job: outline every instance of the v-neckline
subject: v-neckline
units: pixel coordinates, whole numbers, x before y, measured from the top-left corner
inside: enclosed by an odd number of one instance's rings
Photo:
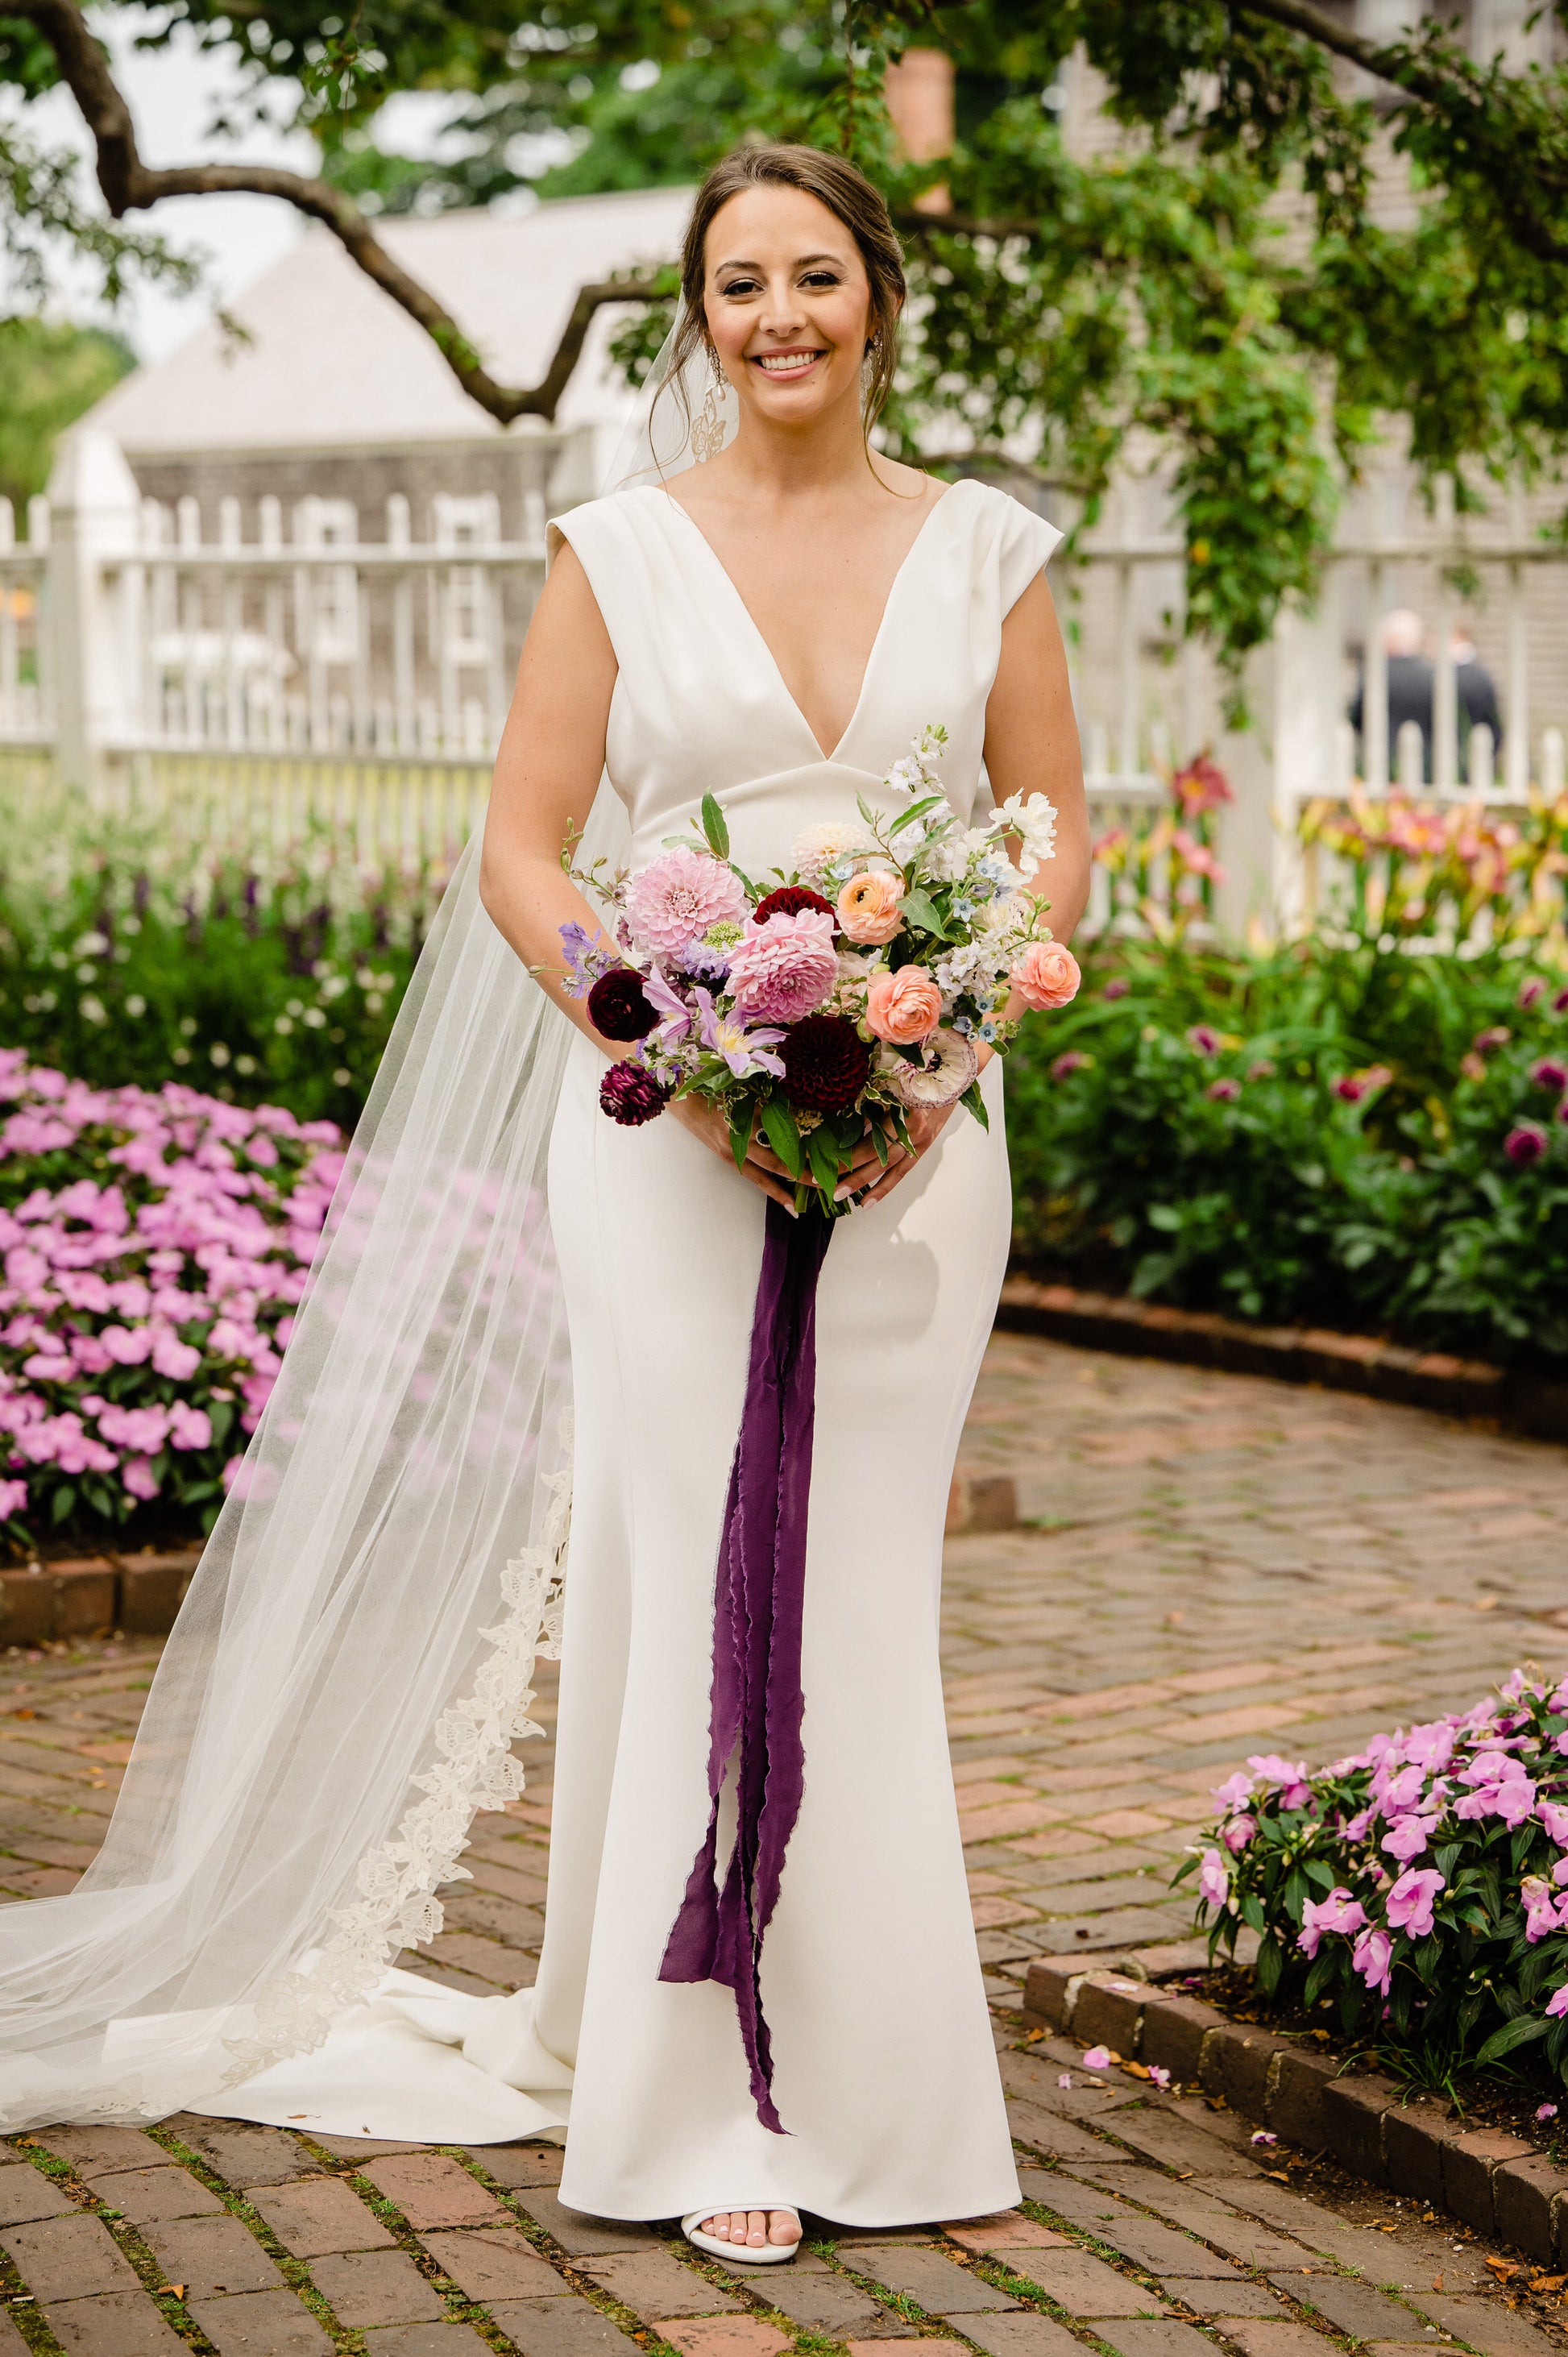
[[[852,713],[832,751],[825,749],[784,676],[779,661],[725,563],[696,520],[667,489],[645,485],[650,495],[662,499],[682,517],[704,550],[770,667],[783,696],[822,763],[835,764],[853,735],[865,702],[868,687],[897,592],[934,520],[960,487],[962,478],[946,487],[932,503],[890,582]]]

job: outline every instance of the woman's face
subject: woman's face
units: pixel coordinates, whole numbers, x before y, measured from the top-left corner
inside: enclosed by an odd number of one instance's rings
[[[870,323],[870,291],[865,268],[854,235],[820,199],[794,188],[767,185],[745,190],[725,202],[709,227],[705,246],[704,307],[708,329],[725,375],[736,387],[744,406],[774,423],[806,425],[848,395],[858,404],[862,365]]]

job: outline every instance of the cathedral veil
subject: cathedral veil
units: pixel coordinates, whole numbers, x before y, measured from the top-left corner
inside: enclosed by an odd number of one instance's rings
[[[0,2129],[160,2115],[208,2103],[275,2061],[318,2047],[338,2014],[368,1995],[400,1948],[441,1928],[437,1886],[453,1878],[475,1813],[521,1789],[510,1742],[527,1732],[533,1661],[556,1643],[570,1486],[571,1364],[544,1192],[550,1135],[572,1028],[529,975],[478,901],[478,837],[457,863],[355,1137],[279,1380],[161,1659],[104,1846],[72,1894],[0,1906]],[[699,358],[671,378],[671,331],[618,449],[606,489],[660,481],[720,447],[736,429],[735,395]],[[621,805],[602,783],[584,847],[615,857],[626,840]]]

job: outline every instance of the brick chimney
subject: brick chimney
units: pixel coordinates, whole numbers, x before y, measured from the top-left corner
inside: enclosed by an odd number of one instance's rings
[[[909,161],[925,164],[950,154],[954,138],[954,68],[950,55],[937,49],[911,48],[886,68],[885,95],[899,145]],[[940,214],[950,210],[950,196],[945,184],[938,184],[916,199],[918,210]]]

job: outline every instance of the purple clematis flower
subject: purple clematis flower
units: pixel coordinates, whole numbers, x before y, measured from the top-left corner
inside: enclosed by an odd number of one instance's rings
[[[692,1024],[692,1008],[671,985],[655,963],[641,976],[643,994],[660,1015],[660,1020],[651,1035],[652,1039],[665,1048],[672,1047],[688,1036]]]
[[[574,922],[558,927],[564,960],[569,978],[564,985],[567,996],[583,998],[593,984],[619,962],[600,935],[591,935],[580,923]]]
[[[760,1071],[780,1078],[785,1069],[781,1059],[767,1051],[786,1036],[780,1028],[748,1029],[735,1015],[721,1015],[715,1007],[710,992],[699,986],[693,994],[699,1008],[699,1033],[703,1045],[721,1056],[736,1078],[747,1078]]]

